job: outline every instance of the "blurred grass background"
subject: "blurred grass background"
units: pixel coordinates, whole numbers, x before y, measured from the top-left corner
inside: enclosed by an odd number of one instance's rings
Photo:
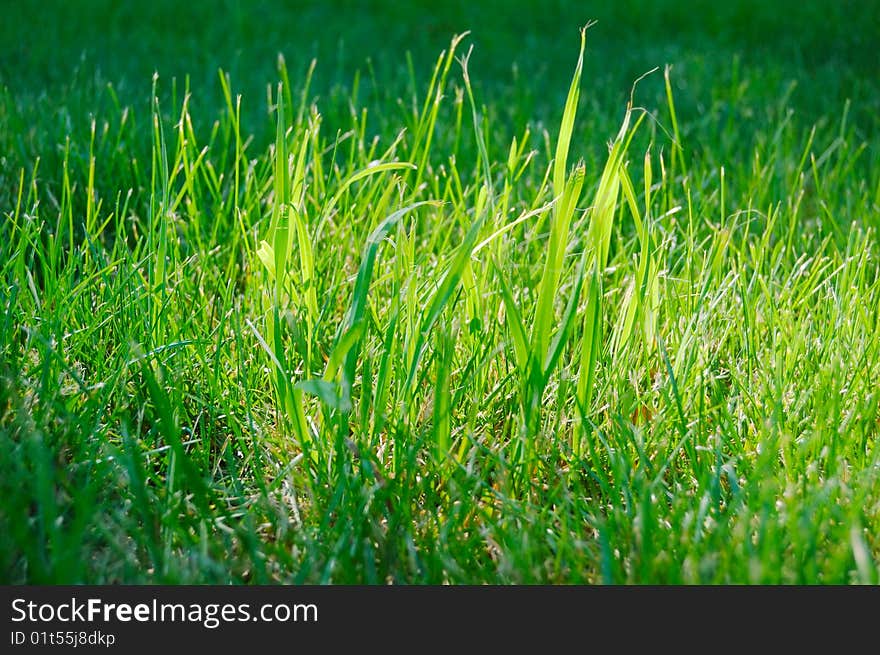
[[[129,105],[135,120],[148,116],[152,75],[159,73],[159,93],[169,111],[189,84],[193,115],[212,116],[224,108],[218,69],[230,74],[234,92],[242,94],[242,127],[260,149],[272,139],[273,123],[268,111],[267,88],[278,81],[278,54],[284,55],[294,87],[303,85],[312,59],[318,60],[311,88],[328,128],[344,129],[350,114],[351,91],[357,76],[359,104],[370,109],[378,134],[400,125],[407,103],[426,86],[434,60],[453,35],[470,29],[474,51],[470,70],[479,99],[492,97],[493,123],[516,133],[525,123],[556,125],[566,92],[578,27],[594,19],[598,24],[589,31],[581,116],[589,115],[604,136],[613,132],[635,79],[658,66],[661,70],[640,82],[635,102],[652,111],[665,105],[662,68],[669,65],[684,138],[696,156],[714,157],[704,144],[723,141],[714,151],[747,156],[757,140],[773,133],[783,119],[805,133],[815,124],[839,119],[845,111],[859,138],[872,142],[880,124],[880,77],[878,70],[880,4],[875,0],[782,0],[771,3],[754,0],[728,2],[660,0],[510,2],[341,0],[320,3],[273,0],[156,0],[152,2],[5,0],[0,28],[0,170],[0,202],[10,202],[9,188],[39,155],[45,178],[58,178],[63,143],[87,143],[92,119]],[[573,144],[574,153],[592,160],[601,155],[603,138]],[[143,142],[127,144],[141,158],[149,152],[148,130],[140,130]],[[210,130],[206,120],[195,129]]]
[[[846,99],[868,94],[876,101],[880,36],[880,4],[874,0],[784,0],[768,3],[757,0],[676,2],[640,0],[609,2],[560,0],[507,2],[454,0],[437,3],[421,0],[403,3],[374,0],[341,0],[319,3],[254,0],[119,2],[111,0],[6,1],[0,28],[0,80],[17,97],[63,96],[74,92],[93,93],[107,81],[113,82],[123,102],[145,101],[154,70],[166,79],[190,77],[195,100],[220,103],[217,68],[227,70],[244,98],[265,97],[265,85],[277,81],[276,55],[283,52],[292,74],[303,76],[312,57],[319,61],[315,90],[326,95],[334,86],[350,84],[357,69],[367,73],[367,60],[383,86],[406,85],[409,76],[403,53],[410,52],[416,79],[427,77],[434,59],[454,33],[472,30],[475,82],[484,86],[527,88],[535,115],[541,117],[559,107],[559,97],[565,93],[578,26],[595,19],[599,24],[590,32],[585,74],[588,95],[607,101],[609,94],[624,95],[637,75],[668,63],[677,67],[675,78],[685,107],[697,112],[711,105],[711,88],[744,68],[755,81],[744,101],[780,94],[786,81],[798,80],[790,102],[809,121]],[[866,114],[876,114],[876,104],[865,108]],[[856,117],[871,125],[868,115]],[[251,120],[259,108],[251,106]]]

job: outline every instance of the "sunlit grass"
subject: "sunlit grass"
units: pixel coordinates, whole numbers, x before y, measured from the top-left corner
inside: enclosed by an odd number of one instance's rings
[[[5,581],[54,582],[457,582],[822,583],[879,582],[880,282],[878,275],[880,196],[877,137],[840,115],[805,128],[787,118],[786,99],[767,93],[774,128],[742,152],[733,124],[718,142],[693,143],[675,106],[674,71],[658,72],[662,102],[641,109],[635,101],[606,109],[617,121],[598,120],[582,100],[586,31],[570,43],[573,74],[557,125],[505,122],[482,88],[464,35],[438,56],[428,83],[375,120],[352,89],[345,111],[328,120],[308,92],[314,65],[293,85],[283,57],[266,100],[236,95],[234,79],[220,71],[223,109],[214,115],[191,114],[189,87],[163,94],[161,76],[154,78],[148,113],[111,103],[93,120],[87,139],[59,144],[60,165],[44,173],[37,157],[24,169],[6,169],[0,249],[0,494],[0,559]],[[240,107],[264,101],[275,137],[263,146],[243,130]],[[601,153],[575,162],[573,151]]]

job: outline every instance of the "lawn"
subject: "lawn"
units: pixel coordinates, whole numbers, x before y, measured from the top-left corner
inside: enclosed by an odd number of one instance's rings
[[[447,583],[880,584],[880,116],[880,5],[875,1],[614,2],[297,2],[235,0],[137,3],[21,0],[0,12],[0,583]]]

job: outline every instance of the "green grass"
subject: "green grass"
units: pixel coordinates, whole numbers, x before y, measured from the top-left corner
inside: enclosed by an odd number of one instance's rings
[[[154,3],[150,10],[102,2],[10,6],[0,31],[0,451],[0,567],[3,582],[52,583],[387,583],[879,583],[880,579],[880,117],[880,86],[872,69],[878,23],[876,4],[799,2],[795,13],[748,0],[691,7],[637,0],[592,8],[562,1],[501,11],[494,3],[450,3],[436,10],[371,2],[322,7],[229,2]],[[577,28],[596,18],[580,45]]]

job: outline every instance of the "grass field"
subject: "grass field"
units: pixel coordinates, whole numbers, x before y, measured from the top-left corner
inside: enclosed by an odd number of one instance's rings
[[[652,2],[384,3],[180,2],[25,1],[3,5],[0,34],[0,569],[3,583],[879,583],[880,577],[880,94],[880,6],[875,2]]]

